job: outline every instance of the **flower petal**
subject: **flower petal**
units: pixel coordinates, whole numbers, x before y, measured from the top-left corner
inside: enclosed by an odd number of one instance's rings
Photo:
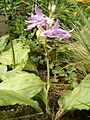
[[[43,15],[41,11],[40,10],[36,4],[35,6],[35,11],[36,15],[39,15],[37,16],[42,17]]]
[[[40,20],[41,19],[37,16],[39,15],[34,15],[30,17],[29,17],[27,21],[29,21],[29,23],[35,22]]]
[[[70,38],[72,36],[68,33],[60,35],[62,38]]]
[[[60,26],[59,22],[57,20],[55,24],[52,28],[53,29],[58,29]]]
[[[58,29],[57,32],[60,37],[61,35],[61,38],[70,38],[72,36],[69,34],[70,33],[66,31],[61,29]]]
[[[36,26],[38,24],[32,24],[28,25],[26,29],[23,30],[30,30]]]

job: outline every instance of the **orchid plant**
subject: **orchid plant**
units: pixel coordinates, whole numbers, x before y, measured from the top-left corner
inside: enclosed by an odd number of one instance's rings
[[[66,31],[60,28],[59,29],[60,25],[58,21],[55,22],[53,18],[50,18],[43,14],[40,9],[39,9],[37,5],[35,5],[35,15],[32,14],[26,21],[27,22],[30,24],[26,27],[26,29],[24,30],[28,31],[34,28],[35,27],[39,28],[37,29],[41,31],[40,37],[42,37],[44,41],[44,47],[46,60],[47,68],[47,80],[46,95],[46,109],[47,113],[49,113],[48,98],[48,93],[50,88],[51,80],[50,82],[50,77],[49,62],[49,58],[47,46],[48,42],[47,44],[47,40],[48,36],[50,38],[55,38],[53,39],[57,38],[60,39],[69,38],[72,36],[68,33],[71,31]]]

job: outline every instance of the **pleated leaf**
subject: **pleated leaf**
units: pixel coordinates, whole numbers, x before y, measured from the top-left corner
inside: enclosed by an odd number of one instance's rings
[[[27,46],[23,46],[23,42],[22,44],[19,40],[19,42],[15,40],[13,43],[15,55],[15,64],[17,65],[21,63],[22,61],[26,61],[28,58],[28,52],[30,52],[30,50]],[[6,51],[1,53],[0,56],[0,63],[7,65],[12,65],[13,63],[13,55],[11,47],[10,48],[6,50]]]
[[[27,106],[27,104],[30,105],[35,108],[35,105],[36,107],[36,110],[40,106],[37,106],[35,104],[37,103],[33,101],[32,98],[33,97],[37,94],[43,89],[44,89],[45,85],[45,84],[39,77],[32,73],[28,73],[23,71],[19,72],[17,72],[13,70],[12,71],[6,72],[1,74],[1,78],[3,82],[0,83],[0,92],[1,90],[0,94],[1,98],[0,96],[0,105],[12,105],[18,103],[26,104]],[[30,99],[31,101],[29,104]]]
[[[63,111],[70,111],[78,109],[80,110],[84,109],[89,110],[90,108],[90,73],[89,76],[88,74],[84,80],[82,80],[82,81],[73,91],[63,95],[62,98],[59,99],[59,105],[63,107],[62,108],[65,110]]]
[[[29,99],[28,97],[23,94],[20,94],[14,91],[10,90],[6,90],[2,89],[4,90],[0,90],[0,106],[14,105],[18,103],[18,104],[22,104],[29,105],[35,109],[39,112],[41,112],[42,111],[40,107],[39,106],[38,102],[33,100],[34,99]]]

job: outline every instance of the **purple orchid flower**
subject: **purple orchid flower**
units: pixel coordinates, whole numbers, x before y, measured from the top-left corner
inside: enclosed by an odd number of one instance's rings
[[[31,15],[26,22],[30,23],[25,30],[30,30],[36,26],[39,28],[37,29],[43,29],[44,26],[45,28],[46,24],[52,25],[53,21],[53,19],[46,17],[40,10],[36,4],[35,6],[35,11],[36,15]]]
[[[58,21],[56,21],[55,25],[51,27],[50,28],[50,29],[45,31],[41,33],[41,36],[44,37],[46,36],[52,38],[70,38],[72,36],[69,34],[70,33],[64,30],[59,28],[60,25]]]

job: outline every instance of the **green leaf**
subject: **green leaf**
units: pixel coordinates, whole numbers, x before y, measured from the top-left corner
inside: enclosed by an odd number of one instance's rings
[[[39,77],[32,73],[28,73],[23,71],[19,72],[17,72],[13,70],[8,72],[2,73],[1,78],[4,81],[0,83],[0,105],[13,105],[17,103],[22,104],[30,105],[34,108],[39,111],[41,111],[40,107],[39,106],[32,98],[33,97],[37,94],[43,89],[44,89],[45,85],[45,84]]]
[[[23,69],[24,70],[37,72],[37,69],[35,65],[31,59],[28,59]]]
[[[46,88],[45,88],[41,90],[39,94],[38,93],[39,98],[41,98],[46,105]]]
[[[0,52],[4,49],[8,41],[7,38],[9,38],[9,37],[8,33],[7,35],[2,35],[4,36],[0,37]]]
[[[65,112],[78,109],[80,110],[84,109],[89,110],[90,108],[90,73],[89,76],[88,74],[84,80],[82,80],[82,81],[73,91],[63,95],[62,98],[59,99],[59,105],[62,106],[63,110],[64,108],[64,112]]]
[[[0,83],[0,91],[1,89],[8,90],[12,90],[17,92],[18,93],[26,95],[30,98],[31,98],[41,91],[45,86],[45,84],[39,77],[32,73],[28,73],[23,71],[19,72],[18,73],[14,71],[9,71],[11,72],[8,72],[4,74],[3,75],[1,78],[3,81],[4,82]]]
[[[5,65],[0,65],[0,77],[7,72],[7,66]]]
[[[22,44],[19,40],[19,42],[15,40],[16,41],[13,41],[14,50],[15,54],[15,62],[17,66],[18,64],[22,63],[23,60],[25,62],[28,58],[28,52],[30,52],[30,49],[26,46],[23,45],[23,42]],[[0,63],[7,65],[12,65],[13,63],[13,56],[11,47],[7,49],[7,51],[1,53],[0,58]]]
[[[20,94],[11,90],[0,90],[0,106],[14,105],[18,103],[21,104],[29,105],[35,109],[39,112],[41,112],[42,111],[37,102],[31,99],[30,99],[26,96],[22,94]]]

